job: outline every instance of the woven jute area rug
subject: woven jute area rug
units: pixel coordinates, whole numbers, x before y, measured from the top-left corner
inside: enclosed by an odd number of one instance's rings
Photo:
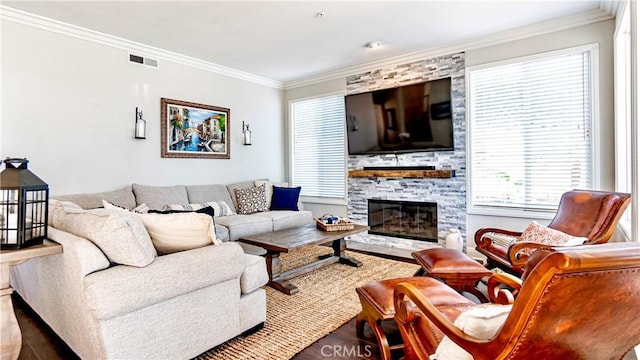
[[[290,296],[279,292],[269,287],[265,287],[267,294],[267,318],[264,328],[249,336],[235,338],[199,356],[196,360],[215,359],[248,359],[285,360],[290,358],[319,339],[336,329],[359,313],[361,309],[355,288],[373,281],[391,278],[412,276],[419,267],[416,265],[347,251],[347,255],[360,261],[364,264],[358,268],[336,263],[292,279],[291,282],[299,288],[299,293]],[[297,267],[315,260],[318,255],[333,252],[330,248],[312,245],[281,256],[284,272],[289,268]]]

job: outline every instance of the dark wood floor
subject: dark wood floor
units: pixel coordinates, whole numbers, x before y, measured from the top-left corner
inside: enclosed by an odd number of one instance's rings
[[[15,312],[22,332],[23,340],[22,350],[19,356],[19,360],[48,360],[79,359],[75,354],[15,293],[13,299]],[[375,338],[369,328],[365,326],[365,339],[359,339],[355,333],[355,318],[301,352],[293,358],[297,360],[332,359],[338,359],[349,360],[353,359],[370,360],[380,360]],[[400,337],[393,322],[387,322],[384,329],[391,334],[390,339],[392,343],[399,341]],[[396,352],[393,359],[399,359],[402,354]]]

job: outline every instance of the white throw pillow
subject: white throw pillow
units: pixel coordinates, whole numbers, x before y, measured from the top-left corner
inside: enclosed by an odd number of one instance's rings
[[[269,209],[271,208],[272,199],[273,195],[273,186],[284,187],[288,187],[288,183],[280,183],[263,180],[255,180],[254,182],[254,186],[259,187],[263,185],[265,185],[265,192],[266,208]]]
[[[59,229],[87,239],[101,249],[110,262],[120,264],[138,267],[143,267],[151,263],[156,257],[157,253],[143,224],[134,214],[124,210],[98,209],[87,210],[66,206],[61,203],[56,203],[52,208],[52,227]]]
[[[475,307],[460,314],[453,324],[466,334],[482,340],[488,340],[494,337],[502,327],[511,310],[512,305],[501,305],[488,304],[488,305]],[[430,356],[430,360],[473,360],[473,356],[455,343],[449,338],[445,336],[438,346],[435,353]]]
[[[158,214],[136,214],[142,221],[151,238],[153,245],[159,253],[165,254],[197,248],[212,244],[217,245],[221,242],[216,239],[213,220],[210,215],[190,212],[188,213]]]

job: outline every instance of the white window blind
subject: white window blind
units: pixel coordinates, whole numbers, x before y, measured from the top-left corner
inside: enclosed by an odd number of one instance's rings
[[[508,210],[512,209],[542,211],[555,210],[562,193],[575,188],[587,189],[592,187],[592,121],[591,48],[549,55],[512,63],[469,70],[469,106],[471,211],[487,208]]]
[[[340,95],[322,97],[291,102],[292,144],[292,185],[301,186],[301,195],[306,196],[345,199],[345,146],[344,133],[345,121],[344,96]]]

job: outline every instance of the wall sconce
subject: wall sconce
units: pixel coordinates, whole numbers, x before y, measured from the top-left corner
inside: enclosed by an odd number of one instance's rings
[[[136,108],[135,129],[135,138],[138,139],[146,139],[146,121],[142,118],[143,114],[141,110],[139,111],[137,107]]]
[[[0,173],[0,249],[18,249],[41,243],[47,237],[49,189],[47,184],[30,171],[27,165],[29,160],[17,158],[6,158],[4,162],[6,166],[5,170]]]
[[[246,145],[251,145],[251,132],[249,128],[249,124],[243,121],[242,125],[243,137],[243,144]]]

